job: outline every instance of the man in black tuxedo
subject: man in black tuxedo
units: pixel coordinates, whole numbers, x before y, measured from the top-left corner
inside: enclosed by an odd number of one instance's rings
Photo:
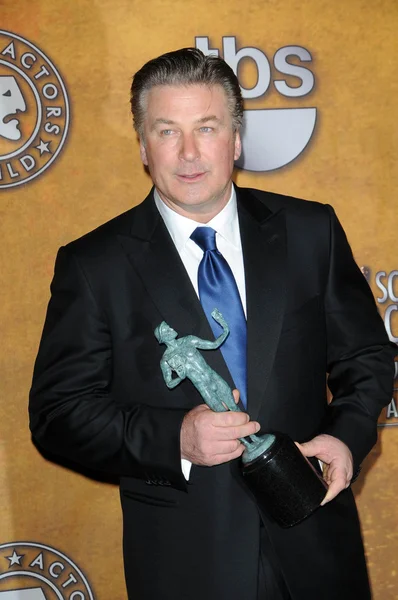
[[[349,487],[352,477],[375,442],[377,416],[391,398],[395,348],[390,345],[367,284],[354,261],[343,231],[331,206],[234,186],[230,178],[241,149],[239,130],[243,109],[238,80],[223,60],[185,48],[150,61],[135,75],[132,87],[132,108],[143,162],[148,168],[155,186],[143,203],[59,250],[45,325],[35,368],[30,402],[31,430],[39,446],[82,465],[119,476],[124,522],[124,560],[129,599],[249,600],[346,600],[371,598],[354,498]],[[247,319],[247,412],[212,413],[188,379],[171,391],[166,388],[159,364],[164,350],[154,338],[154,329],[164,320],[182,336],[192,334],[206,340],[213,337],[198,297],[197,273],[204,252],[190,237],[197,225],[215,229],[217,246],[232,270]],[[329,489],[322,507],[300,525],[284,530],[261,513],[240,479],[238,460],[244,448],[238,439],[261,429],[283,431],[301,444],[302,453],[323,462]],[[234,382],[219,349],[205,353],[208,364],[234,387]],[[334,399],[327,404],[325,375]]]

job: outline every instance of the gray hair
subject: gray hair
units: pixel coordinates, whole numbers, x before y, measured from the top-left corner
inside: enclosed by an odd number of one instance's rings
[[[131,106],[134,122],[134,127],[142,138],[145,113],[145,98],[149,90],[155,86],[167,85],[178,86],[184,86],[196,84],[210,86],[218,85],[222,87],[226,95],[228,104],[232,119],[234,130],[237,131],[241,127],[243,116],[243,100],[238,80],[230,66],[222,59],[214,55],[207,56],[195,48],[185,48],[164,54],[148,62],[134,75],[131,87]]]

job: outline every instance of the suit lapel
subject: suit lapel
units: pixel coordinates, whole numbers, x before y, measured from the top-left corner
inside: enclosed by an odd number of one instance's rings
[[[247,304],[248,342],[248,409],[253,420],[257,417],[271,371],[280,335],[285,303],[286,236],[284,211],[271,212],[252,192],[237,188],[238,210],[244,260]],[[132,266],[141,279],[146,290],[164,320],[178,332],[179,336],[193,334],[204,339],[214,339],[213,335],[191,282],[172,240],[157,210],[151,193],[145,201],[135,209],[131,230],[128,235],[119,235],[120,242]],[[232,380],[220,350],[205,352],[206,362],[232,386]]]
[[[119,235],[119,239],[126,254],[132,266],[141,279],[148,294],[165,321],[181,336],[192,334],[204,339],[215,339],[213,335],[199,300],[173,242],[155,205],[152,192],[145,201],[135,209],[135,213],[130,235]],[[206,362],[231,384],[232,381],[220,350],[208,351],[204,354]],[[160,323],[153,323],[154,328]]]
[[[248,191],[237,189],[240,228],[244,260],[247,304],[248,344],[248,410],[252,419],[257,418],[271,371],[280,335],[284,311],[286,286],[286,234],[284,209],[273,213],[253,194]]]

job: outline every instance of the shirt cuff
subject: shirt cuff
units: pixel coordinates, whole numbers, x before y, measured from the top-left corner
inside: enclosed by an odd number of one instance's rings
[[[189,460],[181,458],[181,464],[182,472],[184,476],[186,481],[189,481],[190,473],[192,465],[192,464]]]

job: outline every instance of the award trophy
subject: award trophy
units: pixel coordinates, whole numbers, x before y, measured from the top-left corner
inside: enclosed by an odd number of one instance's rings
[[[300,522],[318,508],[326,494],[327,484],[299,449],[290,437],[280,432],[272,432],[260,436],[254,435],[239,439],[245,447],[242,457],[241,472],[260,509],[275,520],[281,527],[290,527]],[[173,389],[185,378],[190,379],[209,408],[217,412],[241,410],[236,404],[231,389],[224,379],[209,366],[198,350],[212,350],[220,347],[229,334],[229,328],[219,311],[216,309],[210,314],[223,329],[223,333],[214,341],[203,340],[193,335],[190,335],[177,339],[177,332],[163,321],[153,332],[159,343],[163,343],[167,346],[160,363],[163,376],[169,389]]]

